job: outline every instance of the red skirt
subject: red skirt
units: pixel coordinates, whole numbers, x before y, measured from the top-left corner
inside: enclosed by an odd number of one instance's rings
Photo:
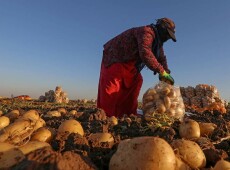
[[[122,117],[124,114],[128,115],[133,114],[137,114],[138,98],[143,81],[142,75],[138,72],[135,66],[135,62],[133,61],[126,63],[116,63],[106,68],[102,62],[99,83],[98,90],[97,107],[103,109],[109,117],[114,116],[118,117]]]

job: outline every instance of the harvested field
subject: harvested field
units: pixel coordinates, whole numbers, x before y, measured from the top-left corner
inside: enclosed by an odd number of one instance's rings
[[[121,140],[144,136],[155,136],[165,139],[170,145],[174,139],[181,139],[179,131],[179,127],[181,123],[177,120],[168,119],[167,117],[157,117],[150,122],[147,122],[142,115],[137,116],[133,115],[129,117],[125,117],[118,119],[118,123],[114,124],[109,118],[107,118],[103,110],[97,108],[94,102],[82,103],[79,101],[71,101],[67,104],[59,104],[40,102],[35,100],[25,101],[18,99],[0,99],[0,109],[3,113],[5,115],[13,110],[18,110],[21,116],[22,114],[30,110],[36,110],[39,114],[39,115],[46,123],[45,127],[51,130],[53,135],[51,140],[48,142],[51,147],[45,147],[26,154],[25,158],[16,165],[9,167],[9,169],[66,169],[64,170],[73,169],[109,169],[109,163],[111,158],[116,151]],[[207,111],[202,113],[198,113],[191,110],[186,110],[192,114],[183,117],[192,119],[198,122],[213,123],[217,126],[209,136],[203,137],[199,140],[193,140],[200,146],[204,153],[206,158],[206,166],[202,169],[209,169],[215,165],[218,160],[223,159],[230,161],[230,138],[229,134],[230,126],[230,113],[222,114],[217,111]],[[85,134],[83,136],[76,133],[58,132],[58,129],[62,122],[71,119],[77,120],[81,124]],[[96,133],[110,133],[114,140],[110,142],[102,142],[90,136]],[[46,116],[49,111],[54,111],[57,110],[61,113],[60,117],[55,117]],[[17,143],[17,147],[24,146],[32,137],[30,136]],[[70,114],[72,110],[76,110],[75,114]],[[11,123],[18,119],[16,118],[11,120]]]

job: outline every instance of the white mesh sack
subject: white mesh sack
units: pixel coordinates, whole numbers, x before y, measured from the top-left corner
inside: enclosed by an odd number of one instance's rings
[[[147,118],[152,116],[155,114],[166,114],[171,117],[177,118],[181,120],[184,116],[185,110],[183,99],[180,92],[180,87],[173,86],[161,81],[153,87],[149,88],[144,94],[142,100],[142,107],[144,115]]]

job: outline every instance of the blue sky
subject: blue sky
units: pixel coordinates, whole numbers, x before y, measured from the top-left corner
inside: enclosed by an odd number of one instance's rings
[[[177,86],[195,86],[198,84],[208,84],[216,86],[222,98],[229,101],[230,99],[230,47],[229,43],[230,37],[230,1],[200,0],[187,1],[177,0],[172,1],[168,0],[157,1],[153,0],[119,0],[113,1],[99,0],[95,1],[89,0],[10,0],[0,0],[0,19],[1,23],[0,30],[0,96],[10,97],[11,94],[15,95],[27,94],[34,98],[37,98],[49,90],[54,90],[57,85],[62,86],[63,90],[68,93],[69,99],[89,98],[87,99],[96,98],[97,94],[98,81],[103,48],[103,44],[121,32],[132,27],[140,26],[150,24],[159,18],[166,17],[173,19],[176,25],[176,32],[177,42],[169,41],[164,44],[165,53],[168,59],[168,64],[174,78]],[[158,77],[153,75],[150,70],[144,69],[142,73],[144,81],[139,98],[141,99],[144,92],[150,87],[154,86],[158,81]]]

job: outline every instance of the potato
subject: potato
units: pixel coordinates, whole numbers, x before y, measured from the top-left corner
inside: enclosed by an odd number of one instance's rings
[[[144,96],[142,102],[144,104],[148,102],[151,102],[155,100],[154,97],[155,96],[153,96],[147,95],[149,96]]]
[[[12,110],[12,111],[4,115],[5,116],[9,118],[11,122],[18,118],[20,114],[21,113],[17,110]]]
[[[158,101],[160,99],[160,95],[158,93],[153,96],[153,101]]]
[[[46,125],[46,122],[41,118],[40,118],[35,122],[34,131]]]
[[[18,148],[23,152],[23,154],[27,155],[25,154],[27,154],[38,149],[40,149],[44,147],[51,147],[48,143],[44,142],[36,141],[30,141],[24,145]]]
[[[168,93],[168,97],[173,98],[178,97],[175,95],[177,95],[174,89],[171,89],[169,95]]]
[[[31,139],[31,141],[37,140],[35,141],[48,142],[46,143],[50,142],[51,138],[52,138],[52,134],[50,130],[44,127],[42,127],[40,128],[32,134]]]
[[[143,106],[145,108],[149,108],[154,106],[154,102],[146,102],[148,103],[144,103]]]
[[[157,107],[156,111],[161,114],[162,112],[163,114],[166,110],[166,108],[163,101],[162,100],[158,100],[156,103],[156,109]]]
[[[166,87],[168,86],[164,87],[161,89],[161,94],[165,96],[167,96],[170,92],[170,90],[171,92],[170,87]]]
[[[144,115],[151,115],[151,116],[155,114],[156,113],[156,109],[153,107],[146,110],[142,110],[144,111]]]
[[[143,95],[142,99],[142,103],[149,102],[147,101],[152,101],[153,99],[154,94],[155,96],[156,91],[154,89],[148,89]],[[153,90],[153,94],[151,91]]]
[[[63,122],[61,124],[58,129],[58,132],[64,132],[66,131],[70,133],[77,133],[82,136],[84,136],[84,131],[80,123],[77,121],[73,119],[69,119],[71,120],[66,120]]]
[[[127,139],[120,142],[118,146],[117,150],[112,157],[109,164],[109,169],[112,170],[127,170],[142,169],[151,170],[149,169],[160,170],[175,169],[176,164],[176,160],[175,155],[171,147],[164,139],[156,137],[144,136],[146,137],[138,137],[131,139]]]
[[[125,122],[129,123],[128,124],[128,126],[130,126],[132,122],[131,118],[127,117],[126,119],[125,117]]]
[[[117,125],[118,123],[118,119],[114,116],[112,116],[108,118],[108,121],[113,125]]]
[[[180,155],[180,158],[193,169],[197,169],[205,167],[206,163],[206,159],[204,154],[202,150],[198,144],[192,141],[183,139],[176,139],[178,140],[174,140],[171,144],[176,154]]]
[[[4,130],[0,135],[0,140],[4,142],[6,142],[6,141],[12,144],[18,144],[23,141],[23,140],[27,138],[33,133],[35,124],[32,120],[28,119],[22,119],[24,120],[17,121],[4,128]]]
[[[176,155],[176,166],[175,170],[191,170],[191,168],[184,162],[179,158],[180,157]]]
[[[81,112],[77,112],[75,115],[75,117],[79,118],[80,117],[85,114],[84,113],[82,110]]]
[[[35,110],[30,110],[26,112],[21,116],[24,118],[28,118],[34,120],[38,120],[40,117],[37,111]]]
[[[67,112],[65,108],[58,108],[58,110],[56,110],[62,114],[60,115],[65,115]]]
[[[9,118],[5,116],[1,116],[0,119],[0,130],[5,127],[9,125],[10,123],[10,119]]]
[[[46,115],[43,116],[46,117],[50,117],[48,118],[57,117],[61,117],[61,113],[58,111],[49,111],[49,113],[48,111]]]
[[[0,116],[4,115],[3,114],[3,111],[0,110]]]
[[[164,99],[164,104],[167,110],[168,109],[169,109],[171,105],[171,101],[169,97],[165,96]]]
[[[164,105],[162,104],[160,105],[158,105],[157,110],[157,112],[161,114],[161,113],[165,113],[166,109]]]
[[[91,134],[89,137],[89,141],[98,141],[100,143],[108,142],[109,143],[114,143],[114,139],[112,135],[109,133],[94,133],[96,134]]]
[[[77,114],[77,110],[71,110],[69,113],[69,115],[76,115]]]
[[[167,110],[166,113],[168,116],[174,117],[175,115],[175,110],[170,108],[170,109]]]
[[[9,138],[9,134],[4,132],[5,131],[0,131],[0,142],[4,142]]]
[[[209,123],[199,122],[199,124],[201,136],[207,136],[211,135],[217,126],[218,125],[216,125],[213,123]]]
[[[16,120],[14,123],[16,122],[25,121],[32,121],[32,123],[34,131],[41,127],[45,126],[46,125],[45,121],[41,118],[39,118],[36,120],[32,118],[27,118],[21,117],[17,119]]]
[[[22,161],[25,157],[23,153],[18,149],[14,146],[8,143],[4,143],[0,142],[0,169],[6,169],[11,167],[17,164]]]
[[[230,168],[230,162],[226,161],[222,159],[217,162],[212,170],[229,170]]]
[[[156,108],[154,107],[149,107],[151,108],[146,108],[144,109],[143,107],[143,114],[146,115],[154,115],[156,112]]]
[[[146,94],[147,95],[152,96],[156,94],[157,93],[155,89],[149,89]]]
[[[170,108],[175,110],[177,108],[178,104],[178,103],[174,101],[172,102],[171,103]]]
[[[14,134],[16,135],[21,131],[25,131],[25,130],[30,128],[31,124],[32,121],[30,120],[21,120],[23,121],[18,121],[11,124],[4,129],[5,132],[10,134]]]
[[[175,109],[175,118],[182,119],[184,115],[185,111],[185,110],[179,107]]]
[[[200,136],[200,128],[198,122],[195,122],[197,121],[190,119],[186,119],[188,120],[185,120],[180,124],[179,129],[179,133],[182,138],[188,139],[192,139],[199,138]]]

